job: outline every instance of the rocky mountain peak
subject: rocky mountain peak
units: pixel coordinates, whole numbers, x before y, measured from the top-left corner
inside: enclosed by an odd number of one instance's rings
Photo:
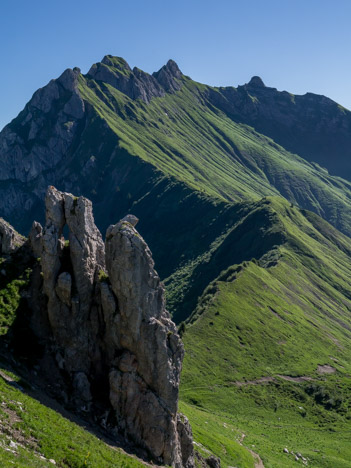
[[[258,76],[253,76],[247,85],[247,86],[257,88],[264,88],[266,87],[262,79]]]
[[[102,60],[101,63],[108,66],[124,71],[124,70],[130,72],[132,71],[131,68],[127,62],[124,58],[110,55],[105,55]]]
[[[9,177],[24,182],[32,180],[43,171],[49,170],[57,165],[72,143],[80,121],[85,115],[85,104],[78,90],[78,79],[81,70],[75,69],[66,69],[59,78],[52,80],[45,86],[37,90],[30,101],[16,119],[6,126],[0,136],[0,181],[5,180]],[[26,207],[30,206],[31,202],[30,197],[25,201]],[[7,215],[6,208],[2,214]],[[46,192],[44,187],[42,194]]]
[[[34,223],[29,238],[35,257],[40,256],[40,266],[33,275],[31,296],[32,328],[45,350],[41,366],[48,380],[52,379],[70,404],[91,415],[95,420],[110,421],[108,429],[113,433],[117,429],[147,451],[158,462],[180,468],[194,466],[191,428],[186,418],[177,414],[179,382],[184,350],[175,325],[165,307],[164,288],[155,269],[150,249],[135,228],[138,219],[130,214],[107,230],[105,245],[94,221],[91,203],[88,199],[59,191],[50,185],[46,195],[46,221],[44,229],[39,223]],[[63,237],[68,228],[68,241]]]
[[[124,59],[108,55],[103,58],[102,62],[94,64],[90,69],[87,76],[101,82],[107,83],[128,96],[133,100],[140,99],[147,103],[154,97],[164,97],[165,91],[160,85],[154,77],[136,67],[132,70]]]
[[[183,76],[177,65],[173,60],[169,60],[166,65],[157,72],[151,75],[136,67],[132,69],[123,58],[106,55],[101,62],[94,64],[90,69],[87,76],[99,81],[107,83],[114,87],[134,100],[140,99],[147,103],[154,97],[160,97],[164,96],[166,92],[170,93],[178,91],[182,84],[180,80]]]
[[[171,59],[170,58],[165,66],[165,67],[174,77],[180,79],[183,75],[177,64],[174,60]]]
[[[11,225],[2,218],[0,218],[0,254],[7,255],[11,254],[21,247],[25,242],[25,238],[18,233]]]
[[[175,61],[170,59],[159,71],[154,73],[153,75],[162,86],[167,92],[175,92],[179,90],[182,86],[181,79],[183,75]]]
[[[78,81],[78,77],[80,73],[80,69],[76,66],[73,70],[69,68],[64,71],[56,81],[63,86],[64,89],[68,91],[75,92],[77,91]]]

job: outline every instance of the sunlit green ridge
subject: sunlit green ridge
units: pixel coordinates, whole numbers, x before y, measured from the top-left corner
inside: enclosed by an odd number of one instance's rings
[[[272,224],[266,226],[266,230],[276,227],[285,235],[281,243],[252,261],[231,267],[220,275],[206,290],[183,337],[187,351],[182,380],[182,397],[191,407],[188,412],[193,416],[200,440],[204,441],[208,438],[197,425],[197,414],[205,410],[213,412],[217,419],[217,429],[226,422],[248,435],[249,444],[254,444],[265,465],[273,467],[294,466],[294,457],[282,454],[285,447],[309,458],[308,466],[323,467],[349,467],[351,446],[348,442],[351,401],[350,397],[351,279],[351,241],[311,212],[303,212],[281,199],[275,198],[258,204],[256,210],[266,210],[273,214],[270,218]]]
[[[226,114],[206,101],[207,87],[194,82],[187,78],[180,91],[160,98],[153,98],[149,104],[140,101],[133,101],[111,85],[81,76],[79,89],[82,95],[94,108],[119,138],[119,147],[127,150],[129,154],[139,157],[151,164],[168,176],[172,176],[195,189],[228,201],[237,201],[248,199],[257,199],[263,196],[280,194],[291,201],[316,212],[344,231],[350,233],[351,219],[349,204],[351,197],[350,183],[337,177],[331,176],[317,165],[309,163],[297,155],[288,152],[269,138],[256,132],[253,128],[230,119]]]

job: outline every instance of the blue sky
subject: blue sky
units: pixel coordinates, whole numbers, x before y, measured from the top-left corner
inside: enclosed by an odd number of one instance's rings
[[[105,55],[110,54],[124,57],[132,67],[137,66],[148,72],[156,71],[170,58],[174,59],[185,74],[200,82],[219,86],[244,84],[254,75],[261,76],[266,85],[299,94],[309,91],[328,96],[351,109],[351,61],[349,55],[351,40],[351,1],[347,0],[216,0],[161,1],[155,0],[102,0],[96,1],[84,0],[1,0],[0,11],[1,70],[0,77],[0,129],[17,115],[36,89],[45,85],[50,79],[59,76],[65,68],[79,66],[84,73]]]

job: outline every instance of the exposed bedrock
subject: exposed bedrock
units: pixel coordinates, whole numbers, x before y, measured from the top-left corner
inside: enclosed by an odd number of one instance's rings
[[[116,224],[108,228],[105,245],[94,221],[91,202],[83,197],[77,198],[70,194],[61,192],[50,186],[46,196],[46,224],[43,229],[39,223],[34,223],[29,237],[32,248],[36,256],[41,258],[43,283],[42,290],[47,300],[47,321],[50,332],[46,339],[46,349],[54,356],[59,372],[69,378],[72,391],[72,400],[89,412],[94,405],[95,395],[105,394],[107,407],[114,416],[113,420],[120,431],[149,452],[155,461],[178,467],[194,467],[192,435],[190,425],[185,417],[177,413],[179,383],[184,349],[174,324],[165,308],[164,288],[155,269],[150,250],[135,228],[138,220],[134,215],[129,215]],[[34,319],[33,323],[40,324],[46,321]],[[36,330],[43,340],[45,333]],[[42,312],[42,306],[33,308],[38,311]],[[33,294],[34,299],[40,295]]]

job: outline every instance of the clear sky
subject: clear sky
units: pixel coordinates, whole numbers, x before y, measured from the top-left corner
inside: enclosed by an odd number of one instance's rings
[[[36,89],[45,85],[50,79],[58,77],[65,68],[79,66],[85,74],[92,64],[101,60],[104,55],[110,54],[124,57],[132,67],[136,66],[150,73],[159,69],[170,58],[174,59],[185,74],[198,81],[217,86],[245,84],[254,75],[260,75],[266,85],[299,94],[309,91],[328,96],[351,109],[351,62],[350,57],[351,35],[351,0],[143,0],[69,0],[0,0],[0,17],[1,70],[0,77],[0,129],[17,115]]]

